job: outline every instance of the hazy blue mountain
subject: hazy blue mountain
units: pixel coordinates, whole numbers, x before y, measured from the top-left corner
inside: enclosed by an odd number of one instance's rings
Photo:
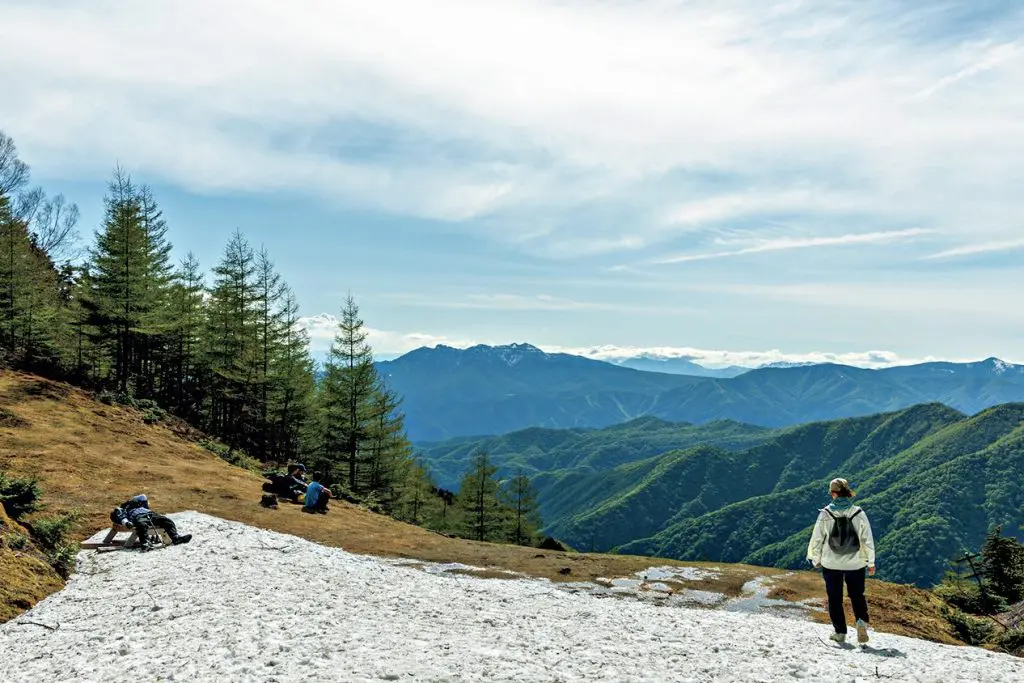
[[[396,359],[376,364],[389,385],[403,397],[407,428],[412,441],[439,440],[456,436],[501,434],[530,427],[565,428],[600,428],[648,415],[672,422],[703,423],[722,419],[771,427],[893,411],[921,403],[940,402],[969,414],[1002,403],[1024,400],[1024,368],[993,359],[971,364],[938,363],[874,370],[831,364],[753,370],[732,378],[713,378],[641,371],[572,355],[546,353],[526,343],[495,347],[477,346],[462,350],[444,346],[417,349]]]
[[[749,371],[751,368],[736,366],[730,366],[723,368],[707,368],[689,358],[681,357],[669,358],[646,355],[620,359],[610,360],[612,364],[649,372],[655,372],[703,377],[728,378],[734,377]]]

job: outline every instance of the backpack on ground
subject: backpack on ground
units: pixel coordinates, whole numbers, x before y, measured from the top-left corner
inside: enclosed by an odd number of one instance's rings
[[[858,553],[860,549],[860,542],[852,520],[863,511],[859,508],[855,513],[849,516],[842,515],[838,516],[832,514],[829,510],[825,509],[834,522],[833,526],[828,539],[830,549],[837,555],[853,555]]]

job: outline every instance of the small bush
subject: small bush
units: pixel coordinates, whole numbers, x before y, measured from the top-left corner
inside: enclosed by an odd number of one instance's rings
[[[944,616],[952,626],[958,638],[969,645],[980,645],[986,642],[993,636],[994,624],[989,620],[971,616],[957,609],[945,609]]]
[[[213,453],[230,464],[249,470],[256,473],[263,474],[263,469],[261,463],[256,459],[249,456],[243,450],[237,449],[233,449],[223,443],[210,439],[202,439],[196,442],[200,446]]]
[[[8,547],[12,550],[19,551],[28,548],[30,539],[27,535],[16,533],[8,537],[6,542]]]
[[[980,587],[976,582],[951,576],[947,576],[944,580],[933,589],[935,595],[950,605],[964,612],[977,615],[998,613],[1007,610],[1007,605],[1003,599],[988,592],[983,596]]]
[[[78,512],[72,511],[49,517],[40,518],[33,520],[32,528],[33,536],[37,546],[43,553],[52,567],[65,579],[70,575],[74,568],[79,545],[70,540],[70,535],[81,518]]]
[[[166,416],[166,411],[161,408],[157,407],[146,411],[143,417],[144,424],[154,424],[162,421]]]
[[[37,478],[11,478],[0,471],[0,500],[9,516],[16,521],[20,520],[24,515],[37,511],[42,507],[40,502],[41,491]]]
[[[115,395],[111,392],[104,390],[99,392],[96,396],[96,400],[106,405],[113,405],[115,402]]]
[[[53,516],[34,519],[32,525],[32,531],[34,539],[38,547],[45,552],[55,550],[65,543],[81,518],[78,512],[67,512]]]
[[[996,643],[1006,652],[1020,656],[1024,656],[1024,628],[1018,628],[1005,631],[997,638]]]
[[[139,410],[148,411],[159,409],[159,406],[155,400],[149,399],[140,399],[136,401],[136,406]]]

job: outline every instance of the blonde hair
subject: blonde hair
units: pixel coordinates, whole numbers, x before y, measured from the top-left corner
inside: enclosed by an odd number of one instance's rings
[[[834,493],[838,496],[844,498],[851,498],[855,496],[855,492],[851,489],[847,480],[840,478],[831,480],[829,489],[830,493]]]

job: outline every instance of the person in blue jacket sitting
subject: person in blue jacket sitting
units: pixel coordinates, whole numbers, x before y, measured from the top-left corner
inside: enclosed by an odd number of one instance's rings
[[[149,538],[149,530],[154,527],[164,530],[168,534],[173,545],[186,544],[192,539],[192,534],[180,535],[174,521],[167,517],[153,511],[149,508],[148,499],[145,494],[138,494],[113,510],[110,516],[112,523],[136,529],[140,540],[140,550],[144,552],[154,547]]]
[[[331,491],[320,483],[321,475],[317,473],[312,476],[312,481],[308,486],[305,494],[303,512],[326,514],[328,510],[328,502],[332,495]]]

